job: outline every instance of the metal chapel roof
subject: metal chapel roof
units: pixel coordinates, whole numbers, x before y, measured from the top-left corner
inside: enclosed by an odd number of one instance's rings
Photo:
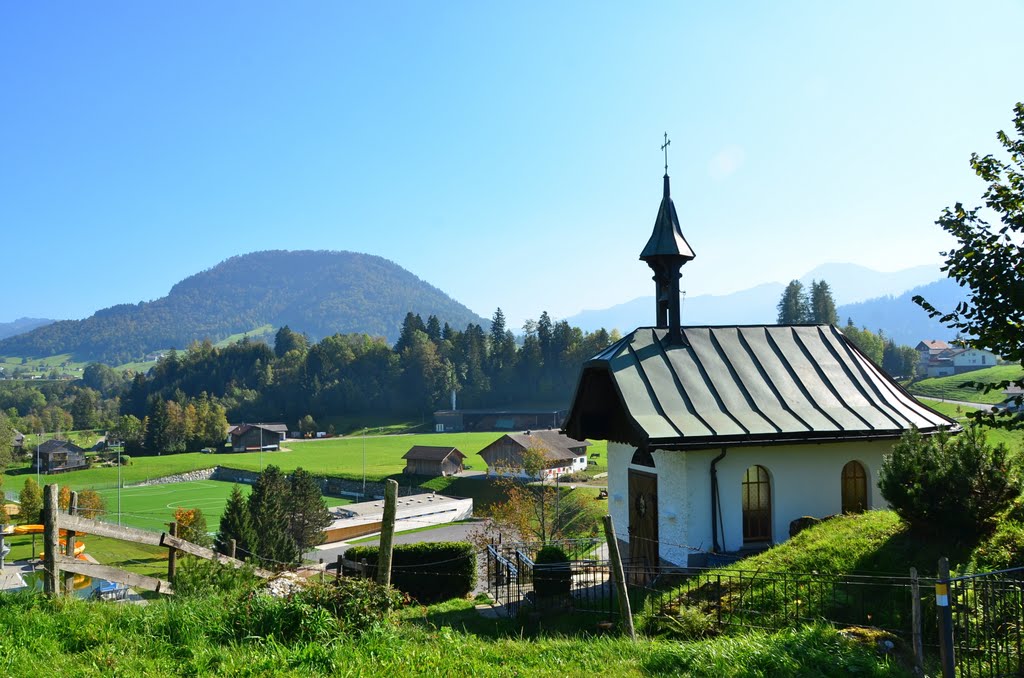
[[[666,328],[639,328],[586,363],[564,429],[573,438],[609,439],[641,446],[675,449],[693,449],[850,439],[893,439],[912,427],[931,433],[942,427],[958,428],[956,423],[919,403],[855,347],[838,329],[829,325],[782,326],[682,327],[683,344],[668,344]]]

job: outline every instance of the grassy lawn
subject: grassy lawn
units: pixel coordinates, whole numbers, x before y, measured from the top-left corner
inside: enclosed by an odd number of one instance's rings
[[[993,383],[1020,378],[1024,373],[1024,369],[1019,365],[1002,365],[958,375],[926,379],[910,384],[907,389],[914,395],[940,399],[959,400],[979,403],[996,404],[1001,402],[1006,398],[1002,390],[994,390],[987,393],[962,385],[967,382]]]
[[[210,530],[216,530],[233,483],[208,480],[150,486],[123,488],[121,492],[121,524],[157,531],[165,530],[177,507],[202,509]],[[109,522],[117,522],[117,489],[100,490],[107,506],[107,514],[104,519]],[[351,503],[351,500],[331,497],[324,497],[327,506],[337,506]],[[251,490],[250,486],[240,485],[244,495],[248,495]]]

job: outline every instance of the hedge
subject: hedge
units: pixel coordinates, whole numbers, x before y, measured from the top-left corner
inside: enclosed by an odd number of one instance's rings
[[[467,542],[437,542],[403,545],[393,547],[391,585],[422,603],[433,603],[467,596],[475,587],[477,575],[476,553],[473,545]],[[345,555],[346,560],[359,562],[365,559],[370,568],[369,576],[375,577],[379,546],[361,546],[350,548]]]

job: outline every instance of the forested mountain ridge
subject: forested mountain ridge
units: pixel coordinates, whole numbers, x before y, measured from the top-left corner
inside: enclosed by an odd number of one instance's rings
[[[411,311],[425,316],[433,315],[457,328],[485,321],[458,302],[391,261],[378,256],[344,251],[274,251],[257,252],[232,257],[208,270],[192,275],[173,286],[167,296],[153,301],[112,306],[82,320],[61,321],[0,341],[0,355],[43,356],[70,353],[77,360],[96,360],[114,365],[138,359],[148,352],[173,347],[184,348],[194,341],[208,338],[214,341],[266,324],[284,326],[309,335],[314,340],[337,333],[362,333],[384,337],[391,343],[398,338],[405,315]]]

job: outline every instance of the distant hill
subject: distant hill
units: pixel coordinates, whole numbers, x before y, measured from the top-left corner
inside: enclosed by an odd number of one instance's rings
[[[377,256],[343,251],[263,251],[234,257],[174,285],[167,296],[154,301],[119,305],[101,310],[85,320],[61,321],[0,341],[0,356],[45,356],[69,353],[77,360],[95,360],[115,364],[135,360],[154,350],[185,347],[193,341],[208,338],[215,341],[268,324],[277,327],[287,325],[315,340],[332,334],[360,332],[396,340],[406,313],[412,311],[425,318],[432,314],[456,328],[486,321],[439,290],[389,260]]]
[[[38,318],[20,318],[11,322],[0,322],[0,339],[3,339],[30,331],[36,328],[56,322],[55,320]]]
[[[878,272],[859,265],[833,263],[820,266],[800,277],[801,282],[808,287],[812,280],[827,280],[837,304],[841,305],[864,301],[885,295],[898,295],[913,288],[939,279],[942,275],[936,266],[921,266],[894,272]],[[699,295],[685,298],[682,307],[683,323],[689,325],[766,324],[775,322],[777,315],[776,306],[785,288],[785,283],[773,282],[725,295]],[[570,324],[591,331],[603,327],[607,329],[617,328],[624,333],[636,327],[650,325],[654,317],[654,295],[599,310],[586,310],[567,319]],[[844,324],[847,317],[840,312],[840,318]],[[854,320],[860,325],[859,317],[854,314]],[[683,287],[686,280],[684,268]]]
[[[947,277],[923,286],[918,287],[897,296],[889,296],[838,306],[837,311],[841,326],[846,324],[848,318],[853,320],[856,325],[874,331],[881,329],[899,344],[914,346],[920,341],[927,339],[951,340],[956,338],[956,332],[945,327],[936,319],[932,319],[911,300],[913,296],[920,294],[936,308],[941,311],[953,310],[958,303],[966,299],[966,292],[955,282]]]

